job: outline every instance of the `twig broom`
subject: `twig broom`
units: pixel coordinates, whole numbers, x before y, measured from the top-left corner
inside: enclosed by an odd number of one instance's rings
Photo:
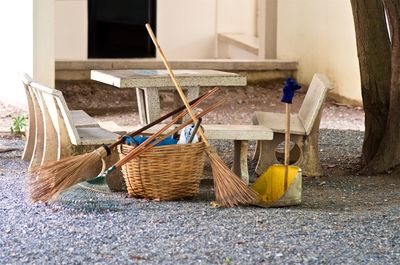
[[[227,207],[231,207],[239,205],[246,205],[251,204],[257,201],[258,194],[247,186],[245,182],[229,169],[207,140],[202,129],[200,127],[198,131],[207,147],[207,152],[212,169],[214,181],[214,186],[216,198],[216,202],[222,206]],[[197,119],[184,94],[182,89],[177,80],[152,30],[150,25],[146,23],[146,28],[156,48],[159,53],[166,68],[183,102],[187,109],[189,114],[195,123]]]
[[[34,168],[28,173],[27,184],[27,191],[30,198],[33,202],[41,201],[46,202],[56,198],[59,193],[68,188],[80,182],[95,178],[97,174],[93,175],[93,168],[99,168],[99,165],[103,164],[103,171],[105,166],[103,161],[104,157],[111,154],[112,149],[123,142],[123,138],[121,138],[109,146],[104,145],[89,153],[67,157],[63,159],[55,161],[47,161],[41,166]],[[169,117],[181,112],[177,117],[182,117],[187,114],[187,110],[185,110],[185,105],[161,117],[155,121],[130,134],[132,136],[137,135]],[[208,98],[216,92],[219,88],[214,88],[198,98],[192,101],[193,107],[197,107],[202,102]]]

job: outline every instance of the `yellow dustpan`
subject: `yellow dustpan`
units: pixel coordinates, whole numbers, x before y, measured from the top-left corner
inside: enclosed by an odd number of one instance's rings
[[[301,204],[302,180],[302,173],[300,168],[295,166],[288,166],[288,186],[285,192],[284,183],[286,166],[277,164],[269,167],[257,180],[251,187],[257,192],[259,193],[259,201],[255,204],[264,207],[277,207],[297,205]]]
[[[297,205],[301,203],[302,181],[302,173],[300,168],[296,166],[289,166],[289,158],[290,150],[289,152],[290,138],[290,107],[295,90],[299,89],[300,87],[294,79],[288,77],[283,92],[282,102],[285,102],[286,108],[285,148],[285,154],[284,165],[271,165],[251,186],[259,195],[259,200],[256,204],[263,207],[277,207]]]

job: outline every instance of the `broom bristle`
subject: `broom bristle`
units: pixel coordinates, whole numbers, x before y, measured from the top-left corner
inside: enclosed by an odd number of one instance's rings
[[[97,170],[101,164],[101,160],[104,155],[103,148],[102,147],[92,152],[80,155],[68,157],[57,161],[47,161],[41,166],[32,169],[29,173],[27,181],[27,191],[30,198],[33,202],[41,201],[44,202],[48,202],[55,199],[59,193],[80,182],[96,177],[100,170]]]
[[[208,151],[208,155],[212,169],[214,181],[214,185],[216,200],[217,203],[224,207],[232,207],[240,205],[245,205],[254,204],[258,199],[258,194],[247,186],[246,183],[230,170],[220,157],[214,150]]]

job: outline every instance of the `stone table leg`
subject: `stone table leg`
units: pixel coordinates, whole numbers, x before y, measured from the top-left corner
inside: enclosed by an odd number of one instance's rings
[[[199,86],[193,86],[189,87],[184,87],[184,93],[186,97],[189,102],[195,99],[199,96],[199,92],[200,88]],[[174,108],[177,108],[183,105],[183,102],[179,95],[177,91],[175,91],[174,94]],[[189,114],[188,116],[187,114],[183,119],[184,122],[185,121],[190,118]],[[180,124],[182,121],[179,121]]]
[[[246,140],[234,140],[234,159],[232,169],[234,173],[238,176],[247,184],[249,184],[248,162],[247,158],[248,152],[248,141]]]
[[[139,114],[141,124],[146,124],[150,123],[160,117],[160,101],[158,89],[150,87],[151,88],[136,88],[137,97]]]

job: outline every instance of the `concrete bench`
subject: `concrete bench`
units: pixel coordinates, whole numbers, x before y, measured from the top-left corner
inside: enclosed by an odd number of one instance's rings
[[[140,124],[148,124],[160,117],[160,103],[159,90],[171,90],[175,91],[175,87],[170,78],[166,70],[91,70],[91,79],[97,81],[119,88],[127,88],[136,89],[138,108],[140,120]],[[199,96],[200,87],[229,86],[245,86],[247,82],[246,77],[233,73],[211,70],[174,70],[174,73],[183,89],[188,100],[191,101]],[[176,92],[174,102],[177,103],[176,107],[180,106],[182,101]]]
[[[97,122],[85,112],[81,110],[75,111],[70,111],[61,92],[61,91],[42,85],[33,81],[26,73],[22,78],[28,101],[29,114],[29,129],[26,143],[22,159],[30,162],[29,168],[40,166],[46,161],[56,160],[76,154],[91,151],[103,144],[109,144],[115,142],[120,136],[99,126]],[[105,159],[109,166],[119,159],[117,152],[113,152],[113,154]],[[119,181],[120,177],[120,173],[109,175],[106,183]],[[95,173],[99,173],[101,168],[94,168]],[[110,122],[103,127],[110,126]]]
[[[249,183],[248,163],[247,159],[248,155],[248,140],[272,140],[273,136],[272,130],[264,126],[260,125],[216,125],[204,124],[202,127],[208,140],[234,140],[234,156],[232,170],[247,183]],[[139,126],[132,127],[120,126],[116,126],[112,131],[120,133],[125,131],[130,132],[137,130],[141,127]],[[154,133],[160,129],[162,125],[158,124],[144,132],[147,133]],[[173,130],[174,126],[168,129]]]
[[[328,90],[332,88],[329,81],[323,74],[315,74],[312,80],[300,109],[298,113],[291,114],[291,140],[296,145],[291,149],[290,154],[291,159],[295,158],[294,164],[299,166],[302,170],[304,175],[309,176],[319,176],[323,175],[322,169],[319,158],[318,141],[318,135],[320,122],[324,104]],[[278,162],[275,152],[279,144],[284,141],[285,125],[285,114],[281,113],[264,112],[258,111],[254,113],[253,124],[258,125],[262,125],[272,129],[274,134],[272,142],[263,140],[258,142],[254,158],[259,160],[256,168],[256,174],[262,174],[269,166]]]

